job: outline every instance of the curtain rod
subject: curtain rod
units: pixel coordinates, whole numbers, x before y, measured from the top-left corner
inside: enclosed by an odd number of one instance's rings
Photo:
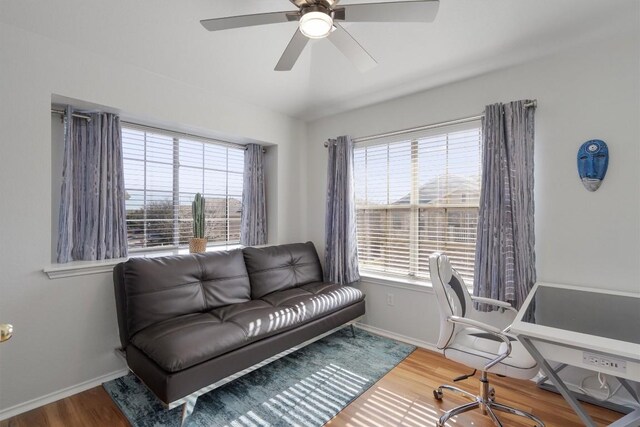
[[[84,119],[90,121],[91,121],[91,117],[86,115],[76,113],[72,113],[72,116],[78,118]],[[67,113],[63,110],[53,109],[52,107],[51,112],[53,114],[58,114],[63,116]]]
[[[352,140],[354,143],[365,142],[371,140],[387,137],[395,136],[413,132],[427,130],[450,125],[462,124],[482,119],[485,114],[478,114],[480,115],[473,116],[447,121],[427,125],[406,129],[395,131],[379,134],[356,138]],[[524,104],[525,108],[537,108],[537,100],[533,100]],[[325,141],[324,146],[328,148],[329,142]]]
[[[139,127],[161,131],[175,134],[180,135],[219,142],[228,145],[238,148],[246,150],[248,149],[246,145],[234,143],[226,141],[222,141],[211,138],[204,137],[196,135],[192,135],[187,133],[183,133],[161,128],[133,123],[125,121],[121,121],[122,124],[129,125],[135,127]],[[76,113],[72,113],[73,117],[79,118],[91,121],[91,117],[86,115]],[[51,114],[58,114],[63,116],[67,113],[63,110],[55,109],[51,108]],[[266,153],[266,148],[263,147],[261,152]]]

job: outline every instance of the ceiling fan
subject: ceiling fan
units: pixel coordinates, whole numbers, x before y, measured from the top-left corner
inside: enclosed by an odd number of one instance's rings
[[[435,18],[439,5],[439,0],[416,0],[338,5],[340,0],[289,0],[299,9],[295,11],[286,11],[235,16],[202,20],[201,24],[209,31],[217,31],[235,28],[295,21],[299,21],[299,27],[286,48],[275,68],[276,71],[287,71],[291,70],[310,39],[319,39],[327,37],[360,71],[364,72],[376,66],[377,62],[338,22],[432,22]]]

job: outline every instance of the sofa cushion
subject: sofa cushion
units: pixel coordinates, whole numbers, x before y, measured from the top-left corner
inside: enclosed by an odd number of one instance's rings
[[[303,285],[313,282],[318,282],[322,280],[322,269],[313,243],[308,242],[267,247],[263,248],[254,248],[248,247],[243,250],[245,261],[251,284],[251,295],[254,300],[270,293]]]
[[[300,287],[269,294],[261,299],[281,309],[289,308],[298,313],[302,321],[307,321],[317,318],[364,299],[363,293],[359,290],[355,288],[347,286],[342,286],[331,283],[319,282],[314,282]]]
[[[279,353],[313,338],[354,319],[365,313],[365,304],[363,300],[340,310],[268,338],[258,340],[179,372],[168,373],[134,345],[129,345],[126,349],[126,354],[128,366],[161,401],[167,404],[174,402],[187,396],[193,392],[259,363]]]
[[[299,325],[303,319],[296,310],[286,307],[282,307],[274,306],[262,300],[255,300],[245,303],[237,304],[213,310],[211,313],[224,322],[234,323],[244,331],[247,341],[252,341],[273,335],[283,330]]]
[[[354,288],[319,282],[314,282],[300,287],[272,293],[261,299],[221,307],[206,313],[185,315],[150,326],[132,337],[131,342],[164,370],[170,372],[177,372],[241,347],[252,342],[272,336],[307,323],[354,304],[364,299],[362,292]]]
[[[231,322],[243,328],[248,341],[265,338],[313,320],[365,299],[363,293],[359,290],[351,287],[319,282],[314,282],[297,288],[293,288],[272,293],[260,299],[216,309],[210,312],[224,322]]]
[[[226,251],[200,254],[196,257],[201,260],[202,275],[201,279],[206,308],[208,310],[223,306],[242,302],[250,300],[250,283],[243,256],[242,251],[240,249],[227,252]]]
[[[120,274],[116,281],[116,285],[122,288],[117,294],[122,301],[119,305],[126,314],[128,337],[132,337],[135,333],[153,324],[182,315],[208,311],[221,306],[248,301],[250,297],[250,285],[241,250],[227,252],[217,252],[180,256],[152,258],[133,258],[122,264],[117,270]]]
[[[245,342],[245,333],[243,329],[231,322],[224,322],[209,313],[198,313],[185,315],[160,322],[146,328],[132,337],[131,344],[141,350],[164,370],[168,372],[176,372],[205,361],[217,355],[222,354],[242,346]]]

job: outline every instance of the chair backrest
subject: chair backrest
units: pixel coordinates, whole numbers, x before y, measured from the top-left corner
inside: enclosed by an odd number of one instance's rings
[[[437,346],[440,350],[446,348],[457,332],[454,324],[450,323],[447,319],[450,316],[468,317],[468,315],[473,309],[471,298],[462,278],[452,267],[450,261],[446,255],[438,253],[433,253],[430,257],[430,274],[431,280],[438,303],[440,316],[440,332]]]

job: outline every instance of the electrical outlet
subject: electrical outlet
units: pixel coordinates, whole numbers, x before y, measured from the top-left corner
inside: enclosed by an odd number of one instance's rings
[[[387,305],[390,306],[394,306],[394,295],[392,293],[388,293],[387,296]]]
[[[589,365],[617,371],[624,373],[626,373],[626,363],[624,360],[613,358],[609,356],[605,356],[598,354],[583,352],[583,364]]]

